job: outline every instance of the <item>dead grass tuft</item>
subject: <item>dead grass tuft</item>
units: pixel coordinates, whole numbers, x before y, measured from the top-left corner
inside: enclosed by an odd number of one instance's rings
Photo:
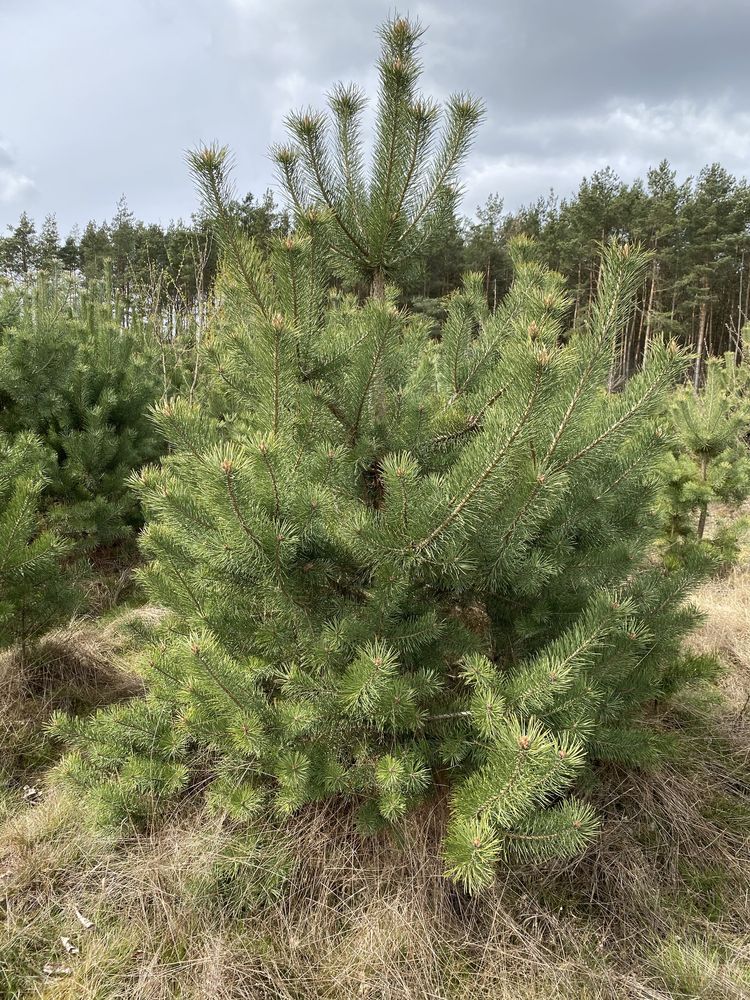
[[[695,595],[696,602],[706,613],[706,621],[692,639],[691,644],[699,653],[718,653],[728,669],[720,684],[729,711],[750,725],[747,718],[750,705],[750,566],[744,561],[725,577],[709,581]]]
[[[104,624],[88,619],[79,619],[46,633],[25,656],[17,646],[0,652],[0,745],[3,749],[2,770],[8,775],[34,769],[49,763],[48,747],[41,730],[50,713],[58,709],[80,713],[143,693],[143,681],[126,666],[125,655],[129,640],[128,628],[132,623],[156,620],[160,614],[157,609],[143,608],[123,614]]]
[[[445,806],[438,802],[409,817],[396,837],[361,838],[349,808],[337,802],[305,810],[282,834],[270,829],[264,837],[271,853],[287,852],[293,861],[283,895],[263,900],[247,892],[247,868],[238,867],[239,885],[223,877],[244,854],[247,832],[205,812],[177,815],[159,831],[115,839],[92,835],[74,802],[56,794],[21,809],[0,831],[0,869],[6,872],[6,933],[15,957],[11,968],[28,995],[80,1000],[160,1000],[177,996],[192,1000],[339,1000],[363,997],[372,1000],[556,998],[661,1000],[705,994],[689,991],[690,984],[709,980],[725,1000],[746,999],[747,929],[750,924],[749,866],[750,776],[740,760],[706,738],[701,765],[687,771],[675,765],[649,775],[602,773],[599,796],[605,822],[601,840],[576,864],[503,871],[492,891],[472,900],[442,878],[440,839]],[[42,969],[47,962],[69,966],[70,975],[45,978]],[[67,956],[59,941],[68,936],[81,951]],[[76,909],[96,924],[83,930]]]

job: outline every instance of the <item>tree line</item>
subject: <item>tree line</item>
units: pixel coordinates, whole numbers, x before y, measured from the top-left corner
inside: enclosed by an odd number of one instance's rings
[[[637,296],[636,307],[613,360],[610,382],[614,388],[640,367],[653,335],[665,333],[698,355],[691,376],[698,383],[704,376],[704,357],[729,351],[742,360],[742,332],[750,317],[750,188],[745,178],[735,177],[717,163],[706,167],[696,176],[681,181],[666,160],[639,179],[627,184],[609,166],[583,179],[575,195],[563,199],[552,193],[514,212],[506,212],[501,197],[492,194],[470,219],[450,210],[430,239],[418,264],[402,282],[403,295],[417,310],[443,319],[442,297],[458,288],[466,271],[481,273],[487,303],[494,309],[510,287],[512,275],[508,246],[515,235],[533,236],[546,265],[563,274],[574,296],[568,321],[573,327],[592,301],[598,283],[601,246],[611,239],[642,245],[652,253],[651,264]],[[78,275],[85,282],[107,278],[127,318],[131,310],[166,313],[171,317],[199,314],[214,285],[219,255],[207,219],[198,212],[189,222],[175,221],[166,226],[137,220],[122,198],[111,221],[89,223],[62,240],[54,216],[48,216],[39,230],[26,212],[0,241],[0,273],[17,282],[56,265]],[[251,193],[227,205],[243,232],[265,247],[274,236],[289,234],[290,216],[268,189],[260,198]]]

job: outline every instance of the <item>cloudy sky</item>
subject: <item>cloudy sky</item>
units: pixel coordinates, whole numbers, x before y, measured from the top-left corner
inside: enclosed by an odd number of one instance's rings
[[[154,222],[189,216],[196,204],[182,154],[201,140],[220,140],[236,151],[238,188],[260,192],[273,181],[266,148],[283,135],[282,118],[289,108],[318,103],[335,79],[356,80],[372,91],[376,24],[394,8],[392,3],[368,0],[0,0],[0,229],[27,209],[37,220],[54,211],[64,232],[77,222],[110,217],[122,193],[138,217]],[[512,208],[554,188],[563,195],[576,187],[581,176],[608,163],[629,180],[666,156],[683,176],[716,159],[737,174],[750,175],[750,2],[741,0],[437,0],[398,7],[426,24],[424,90],[438,97],[465,88],[485,99],[488,115],[465,171],[466,212],[496,190]]]

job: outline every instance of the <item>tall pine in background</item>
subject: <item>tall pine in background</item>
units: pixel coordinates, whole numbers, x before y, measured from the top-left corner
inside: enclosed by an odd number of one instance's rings
[[[494,313],[487,309],[483,274],[470,274],[449,301],[441,340],[430,337],[426,321],[399,310],[389,281],[418,254],[420,228],[449,189],[479,112],[474,100],[449,101],[444,144],[432,144],[440,113],[416,92],[418,29],[399,17],[384,25],[372,171],[366,179],[354,120],[362,97],[346,87],[333,91],[334,130],[313,114],[289,119],[297,144],[275,154],[289,176],[297,231],[273,242],[267,261],[233,219],[224,151],[209,147],[191,160],[223,250],[224,323],[217,336],[215,374],[218,409],[172,399],[157,415],[171,453],[135,480],[147,517],[143,582],[151,600],[169,611],[143,657],[150,690],[146,699],[108,709],[87,722],[56,720],[73,749],[64,767],[108,820],[155,817],[163,800],[183,792],[199,772],[213,807],[239,821],[272,814],[280,821],[308,802],[340,795],[355,802],[364,831],[391,824],[428,797],[447,794],[446,873],[472,890],[489,882],[500,859],[542,859],[579,852],[597,830],[595,812],[572,792],[587,759],[643,765],[657,761],[663,745],[644,708],[704,674],[711,665],[681,652],[681,638],[697,616],[684,599],[692,579],[685,569],[669,573],[649,556],[656,531],[657,468],[668,448],[663,416],[668,394],[687,363],[676,347],[652,341],[644,370],[614,395],[606,391],[615,344],[650,265],[648,253],[612,243],[605,248],[592,307],[577,330],[563,330],[571,304],[560,276],[540,264],[528,239],[512,244],[513,284]],[[370,297],[325,299],[328,269],[370,286]]]

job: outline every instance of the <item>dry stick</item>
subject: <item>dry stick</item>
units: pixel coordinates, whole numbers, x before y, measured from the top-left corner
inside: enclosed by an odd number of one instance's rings
[[[473,713],[467,710],[448,713],[446,713],[430,716],[424,721],[431,722],[450,720],[460,718],[466,718],[471,717]]]
[[[705,299],[700,303],[699,318],[698,339],[696,353],[696,359],[693,384],[696,394],[700,384],[701,367],[701,363],[704,347],[707,317],[708,308]],[[707,285],[704,278],[703,289],[705,294],[707,290]]]
[[[708,512],[708,504],[704,501],[701,505],[699,519],[697,529],[698,539],[702,540],[704,535]],[[707,480],[708,462],[708,456],[704,454],[701,457],[700,467],[701,471],[701,480],[704,484]]]
[[[651,330],[655,292],[659,270],[659,266],[656,258],[654,258],[652,277],[649,298],[647,307],[645,331],[642,350],[642,364],[645,364],[651,337]]]

